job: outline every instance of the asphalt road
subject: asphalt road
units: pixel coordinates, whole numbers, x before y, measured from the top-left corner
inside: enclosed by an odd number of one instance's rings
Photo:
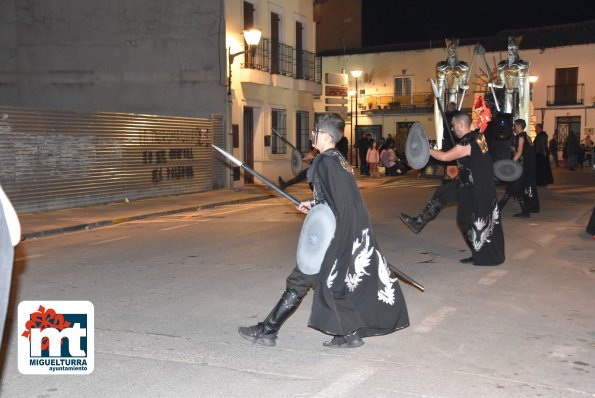
[[[457,261],[469,255],[455,225],[455,208],[447,208],[417,236],[398,221],[399,212],[417,213],[431,195],[437,180],[425,179],[398,181],[363,191],[381,249],[390,262],[426,286],[423,293],[403,284],[412,326],[391,335],[366,339],[363,348],[339,350],[321,347],[328,337],[306,326],[312,297],[308,296],[294,315],[283,325],[275,349],[256,346],[238,336],[237,326],[253,324],[265,317],[284,289],[284,280],[294,264],[295,249],[303,217],[281,198],[131,222],[110,227],[23,242],[17,249],[13,293],[14,311],[9,315],[0,393],[2,397],[319,397],[595,397],[595,241],[583,231],[595,201],[594,176],[578,179],[569,172],[558,172],[556,185],[540,191],[542,212],[528,220],[513,218],[519,206],[511,201],[503,213],[507,261],[498,267],[475,267]],[[18,373],[16,307],[21,300],[53,300],[90,300],[95,307],[95,370],[88,376],[29,376]],[[292,187],[295,197],[308,196],[306,185]]]

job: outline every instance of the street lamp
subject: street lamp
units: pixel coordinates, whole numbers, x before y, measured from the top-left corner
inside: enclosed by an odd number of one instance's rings
[[[355,147],[354,145],[353,138],[353,100],[356,93],[356,90],[349,90],[348,93],[349,98],[350,102],[350,119],[351,117],[350,124],[350,142],[351,148],[349,152],[350,160],[350,164],[353,164],[353,151]]]
[[[225,139],[225,148],[228,153],[232,153],[233,128],[232,121],[232,65],[236,57],[240,55],[246,55],[249,50],[252,57],[256,55],[257,46],[260,41],[261,35],[261,31],[257,29],[251,29],[249,30],[244,30],[243,33],[244,39],[247,45],[244,50],[233,53],[231,53],[231,47],[228,48],[228,88],[227,92],[228,96],[228,125],[227,129],[228,133]],[[233,188],[233,173],[225,173],[225,184],[226,188]]]
[[[355,118],[355,129],[356,137],[357,139],[358,121],[358,78],[363,74],[362,70],[354,69],[356,70],[351,70],[350,72],[353,78],[355,78],[355,105],[356,109]],[[356,155],[356,168],[359,167],[358,162],[359,152],[361,149],[358,144],[358,155]],[[359,139],[358,142],[359,144]]]

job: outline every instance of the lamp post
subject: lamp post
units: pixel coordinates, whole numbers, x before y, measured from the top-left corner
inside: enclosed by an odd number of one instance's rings
[[[358,78],[363,74],[362,70],[356,69],[355,70],[351,70],[350,72],[353,78],[355,78],[355,106],[356,110],[355,115],[355,129],[356,137],[357,139],[358,121]],[[358,144],[358,153],[356,156],[356,168],[359,167],[358,163],[359,153],[360,149]],[[358,143],[359,145],[359,141],[358,139]]]
[[[355,148],[355,146],[353,140],[353,101],[356,91],[357,90],[349,90],[348,93],[349,98],[350,102],[350,119],[351,117],[350,124],[350,142],[351,148],[349,152],[350,160],[350,164],[353,164],[353,152]]]
[[[228,133],[225,137],[225,148],[228,153],[232,153],[233,130],[232,117],[232,65],[236,57],[240,55],[246,55],[250,51],[252,57],[254,57],[256,53],[256,49],[261,37],[261,31],[257,29],[244,30],[243,33],[244,39],[247,45],[244,50],[233,53],[231,53],[231,47],[228,48],[228,88],[227,92],[228,96],[228,117],[227,123],[228,125],[226,130]],[[233,188],[233,168],[231,173],[225,173],[225,187],[231,189]]]

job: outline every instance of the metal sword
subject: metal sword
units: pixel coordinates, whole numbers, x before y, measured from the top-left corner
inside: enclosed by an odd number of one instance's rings
[[[436,83],[431,79],[430,79],[433,92],[436,98],[437,104],[442,117],[444,126],[447,131],[448,131],[450,140],[453,147],[455,146],[455,141],[453,136],[452,135],[451,129],[447,120],[445,114],[442,104],[442,101],[440,97]]]
[[[274,134],[284,142],[288,145],[294,149],[298,149],[295,146],[284,137],[279,134],[275,129],[271,129]]]
[[[270,180],[263,176],[235,157],[213,144],[210,145],[217,150],[221,154],[238,166],[243,168],[244,170],[260,180],[273,189],[282,196],[289,200],[297,206],[301,203],[295,198],[276,186]],[[394,272],[395,276],[402,281],[418,289],[423,292],[425,290],[423,286],[391,264],[387,263],[390,270]]]
[[[295,198],[279,188],[272,182],[264,176],[252,169],[246,164],[233,156],[222,149],[213,144],[210,145],[217,150],[221,154],[231,161],[231,162],[240,167],[250,174],[259,179],[282,196],[289,200],[298,207],[300,205],[300,201]]]

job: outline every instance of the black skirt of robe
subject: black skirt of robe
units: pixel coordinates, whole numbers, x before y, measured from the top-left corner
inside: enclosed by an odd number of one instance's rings
[[[505,248],[502,224],[494,181],[493,164],[490,155],[487,151],[483,154],[476,140],[471,140],[471,148],[470,163],[473,179],[473,187],[464,191],[472,191],[471,228],[467,231],[463,231],[469,239],[474,265],[497,265],[505,262]]]
[[[330,206],[336,218],[336,231],[324,258],[315,287],[309,326],[328,334],[337,335],[345,335],[357,330],[362,337],[387,334],[409,326],[407,307],[398,280],[392,277],[384,257],[381,253],[374,235],[368,212],[353,175],[351,167],[337,149],[330,149],[321,154],[314,160],[309,178],[315,192],[315,199],[320,198]]]

